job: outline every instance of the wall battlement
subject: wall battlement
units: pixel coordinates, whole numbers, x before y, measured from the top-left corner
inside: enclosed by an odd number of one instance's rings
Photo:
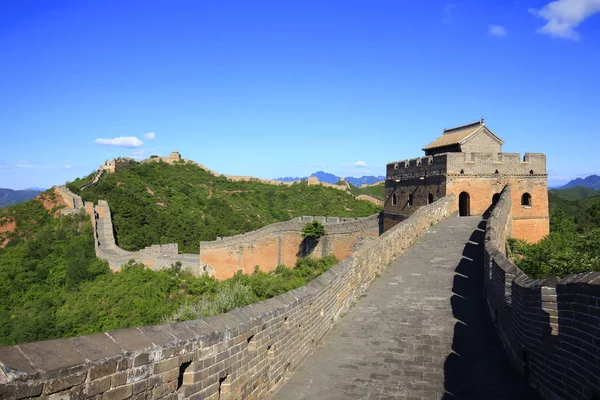
[[[440,175],[478,175],[487,174],[492,175],[496,174],[507,175],[546,175],[546,156],[541,153],[525,153],[522,159],[519,153],[445,153],[402,161],[388,163],[386,167],[387,172],[386,180],[411,179],[425,176]]]
[[[280,263],[292,267],[301,256],[308,256],[323,257],[333,253],[339,260],[353,254],[357,249],[379,236],[380,228],[379,213],[369,217],[360,218],[318,217],[308,216],[298,217],[289,221],[271,224],[251,232],[208,242],[200,242],[200,263],[210,267],[217,279],[226,279],[231,277],[239,271],[246,273],[252,273],[256,265],[266,272],[274,270]],[[325,235],[316,243],[309,245],[302,238],[302,230],[305,224],[316,220],[325,225]]]
[[[83,207],[83,202],[80,196],[73,193],[65,186],[54,186],[55,193],[60,196],[66,204],[66,208],[61,209],[60,211],[62,215],[67,215],[80,212]]]
[[[114,272],[120,270],[121,266],[131,260],[142,263],[152,269],[170,268],[172,264],[178,262],[182,263],[182,268],[187,269],[196,274],[207,274],[212,275],[213,271],[207,266],[201,265],[197,254],[179,254],[177,243],[158,245],[152,245],[134,252],[121,249],[116,243],[110,208],[107,201],[99,200],[97,206],[90,202],[83,203],[80,196],[73,193],[65,186],[55,187],[56,192],[61,195],[67,204],[67,208],[61,209],[61,213],[65,215],[85,211],[90,217],[92,223],[96,256],[101,259],[107,261]]]
[[[195,274],[207,274],[212,275],[213,271],[208,267],[200,263],[199,256],[195,254],[179,254],[177,243],[157,245],[152,245],[138,251],[133,252],[122,249],[116,244],[109,204],[104,200],[99,200],[98,205],[94,206],[90,203],[86,203],[86,209],[92,209],[92,221],[94,228],[96,256],[108,262],[112,270],[119,271],[121,266],[131,260],[142,263],[148,267],[154,270],[168,268],[173,264],[179,262],[182,264],[182,268],[186,269]]]
[[[600,343],[597,339],[600,335],[600,271],[567,276],[561,279],[554,277],[542,280],[530,278],[506,256],[506,239],[512,235],[513,226],[511,185],[506,185],[488,220],[484,248],[484,284],[488,308],[496,326],[501,341],[514,367],[528,377],[530,383],[546,399],[591,399],[600,394]]]
[[[539,153],[526,153],[522,159],[519,153],[447,153],[447,174],[481,175],[486,174],[492,175],[496,174],[505,175],[525,175],[546,176],[546,155]]]
[[[360,249],[305,286],[264,301],[213,317],[166,325],[119,329],[101,334],[0,347],[0,399],[14,400],[28,397],[50,399],[88,399],[163,398],[170,399],[263,398],[277,389],[285,375],[295,370],[318,344],[356,297],[360,296],[380,272],[401,254],[433,224],[456,211],[454,195],[421,208],[407,220]]]
[[[219,238],[214,241],[200,241],[200,247],[201,251],[206,249],[219,248],[223,247],[224,245],[235,246],[245,245],[257,239],[261,239],[266,236],[272,235],[285,232],[301,232],[305,224],[315,220],[320,222],[325,225],[327,234],[334,234],[351,233],[360,230],[375,230],[378,226],[378,213],[369,217],[361,218],[328,217],[322,216],[307,216],[297,217],[287,221],[271,224],[253,231],[241,234],[223,238]]]

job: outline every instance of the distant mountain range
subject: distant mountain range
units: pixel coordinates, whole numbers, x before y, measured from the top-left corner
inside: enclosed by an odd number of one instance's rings
[[[385,180],[385,176],[363,176],[359,178],[355,177],[344,177],[344,180],[356,187],[361,187],[362,184],[372,184],[381,181]],[[322,171],[317,171],[309,176],[318,178],[320,182],[334,184],[338,183],[341,177],[337,176],[333,174]],[[305,180],[309,177],[283,177],[279,178],[274,179],[286,182],[298,180]]]
[[[572,180],[565,185],[558,189],[565,189],[574,187],[578,186],[582,186],[587,187],[593,189],[600,190],[600,176],[596,175],[591,175],[585,178],[579,178]]]
[[[0,188],[0,208],[4,208],[17,203],[35,198],[43,190],[31,190],[27,189],[23,190],[14,190],[10,189]]]

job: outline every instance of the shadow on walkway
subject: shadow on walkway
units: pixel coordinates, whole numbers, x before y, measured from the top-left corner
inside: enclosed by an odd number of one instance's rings
[[[455,325],[451,354],[446,359],[444,365],[444,388],[446,392],[442,400],[467,399],[483,400],[488,399],[535,400],[540,398],[537,394],[517,372],[513,370],[499,340],[485,304],[483,289],[483,245],[486,222],[485,217],[473,233],[463,251],[463,257],[455,271],[451,304],[454,317],[458,320]]]

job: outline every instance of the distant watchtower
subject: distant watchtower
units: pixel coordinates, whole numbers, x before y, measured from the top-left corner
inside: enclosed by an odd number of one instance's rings
[[[440,137],[423,148],[425,157],[396,162],[388,163],[386,175],[386,199],[384,207],[384,231],[410,216],[419,207],[430,203],[453,192],[457,199],[460,216],[482,215],[496,202],[503,187],[510,182],[512,186],[513,221],[512,228],[512,236],[530,242],[537,242],[549,233],[547,173],[545,155],[540,153],[526,153],[521,161],[519,153],[502,153],[503,140],[490,131],[482,118],[480,121],[450,129],[445,129]]]

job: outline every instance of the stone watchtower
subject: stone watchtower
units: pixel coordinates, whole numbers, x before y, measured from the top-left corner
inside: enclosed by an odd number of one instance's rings
[[[548,193],[545,155],[540,153],[525,153],[522,160],[519,153],[502,153],[502,146],[504,142],[487,127],[483,119],[474,123],[450,129],[445,129],[442,135],[424,148],[425,157],[396,162],[388,163],[386,175],[386,199],[384,207],[384,231],[411,215],[418,207],[431,203],[441,197],[455,193],[460,216],[482,215],[498,200],[500,192],[507,183],[512,185],[512,236],[530,242],[537,242],[549,233]]]

